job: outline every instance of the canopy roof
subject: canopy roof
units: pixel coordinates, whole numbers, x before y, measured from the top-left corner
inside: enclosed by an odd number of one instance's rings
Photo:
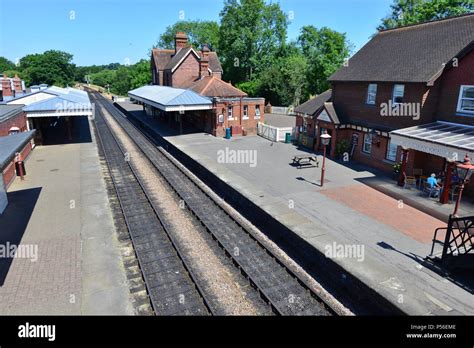
[[[152,85],[147,85],[128,92],[129,96],[134,99],[155,107],[161,110],[166,111],[206,110],[212,108],[212,101],[208,98],[202,96],[190,90],[183,89],[164,86]]]
[[[0,137],[0,172],[3,171],[12,160],[15,156],[16,153],[21,151],[24,147],[34,136],[35,130],[31,130],[33,131],[24,132],[12,135]]]
[[[466,154],[473,159],[474,153],[474,126],[439,121],[437,122],[397,130],[389,132],[393,142],[401,146],[423,152],[443,157],[449,160],[462,160]]]

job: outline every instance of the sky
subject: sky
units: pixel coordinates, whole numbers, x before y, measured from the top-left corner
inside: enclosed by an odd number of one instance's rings
[[[166,27],[183,18],[187,20],[212,20],[219,21],[219,14],[223,7],[224,0],[0,0],[0,54],[14,62],[27,54],[43,52],[50,49],[57,49],[73,54],[73,61],[77,66],[106,64],[114,62],[133,64],[143,58],[147,58],[148,53]],[[298,36],[300,28],[305,25],[313,25],[318,28],[325,26],[337,31],[346,33],[349,40],[354,46],[354,52],[362,47],[375,32],[382,18],[389,14],[391,0],[272,0],[280,4],[282,10],[293,18],[288,28],[288,39],[294,39]]]

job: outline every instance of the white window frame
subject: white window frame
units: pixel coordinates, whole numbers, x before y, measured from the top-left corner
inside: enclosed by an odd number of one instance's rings
[[[228,105],[227,108],[227,116],[229,120],[233,120],[234,119],[233,116],[233,107],[232,105]]]
[[[466,88],[474,88],[474,85],[461,85],[460,87],[458,101],[457,108],[457,112],[467,113],[472,114],[474,114],[474,110],[471,111],[462,109],[462,101],[465,100],[473,100],[474,102],[474,98],[470,98],[464,97],[463,99],[463,90]]]
[[[386,159],[389,161],[394,162],[396,161],[398,145],[397,144],[393,144],[395,148],[394,151],[394,156],[392,157],[389,156],[393,153],[392,143],[390,137],[387,142]]]
[[[364,133],[363,143],[362,148],[362,152],[366,153],[367,154],[371,154],[372,144],[372,134],[370,133]],[[365,147],[368,146],[368,149]]]
[[[368,85],[367,93],[366,104],[370,105],[374,105],[376,104],[377,88],[377,84],[372,83]],[[375,90],[371,90],[371,86],[373,89]]]
[[[243,119],[247,119],[249,118],[248,113],[248,105],[244,105],[243,108]]]
[[[401,95],[402,101],[401,103],[403,103],[404,94],[405,86],[404,84],[395,84],[393,88],[392,97],[392,103],[395,104],[401,104],[399,103],[401,102],[396,102],[396,97],[400,97],[400,95],[396,95],[397,86],[398,87],[400,87],[400,85],[402,89],[402,93]]]
[[[255,118],[258,119],[259,119],[261,114],[260,113],[260,105],[256,105],[255,108]]]

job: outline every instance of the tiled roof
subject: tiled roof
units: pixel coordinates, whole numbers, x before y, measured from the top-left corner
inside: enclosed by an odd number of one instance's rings
[[[443,64],[447,64],[468,46],[474,44],[474,13],[462,16],[455,17],[393,29],[381,31],[354,55],[349,61],[346,67],[342,67],[329,78],[330,81],[360,81],[383,82],[428,82],[441,71]]]
[[[331,98],[332,90],[330,89],[296,107],[294,111],[300,113],[310,115],[314,115],[317,111],[323,107],[325,102],[329,102]]]
[[[212,76],[206,76],[195,83],[188,88],[192,90],[201,95],[209,97],[245,97],[248,95],[246,93],[226,82],[216,77]]]
[[[174,50],[162,49],[153,49],[152,53],[155,64],[158,70],[172,69],[181,59],[186,54],[191,50],[191,47],[187,47],[182,49],[175,55]],[[222,67],[216,52],[208,52],[209,67],[212,71],[219,72],[223,72]]]

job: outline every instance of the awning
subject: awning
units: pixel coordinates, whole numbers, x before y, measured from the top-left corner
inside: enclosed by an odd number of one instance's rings
[[[167,112],[174,111],[208,110],[212,108],[212,101],[208,98],[202,96],[190,90],[183,89],[164,86],[153,85],[151,86],[144,86],[128,92],[128,95],[133,99]]]
[[[35,133],[35,129],[31,131],[24,132],[17,134],[0,137],[0,172],[2,172],[14,158],[16,153],[21,151],[25,146],[33,137]]]
[[[461,161],[466,154],[473,159],[474,156],[474,126],[439,121],[437,122],[397,130],[389,133],[392,142],[402,147],[443,157],[449,160]]]

